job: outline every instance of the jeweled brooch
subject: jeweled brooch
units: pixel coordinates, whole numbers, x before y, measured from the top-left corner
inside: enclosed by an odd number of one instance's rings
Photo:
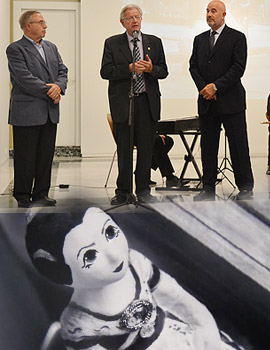
[[[153,309],[153,305],[149,301],[143,300],[135,300],[129,304],[125,311],[122,314],[120,320],[120,327],[131,331],[135,331],[143,327],[142,336],[145,337],[150,337],[153,332],[153,327],[154,323],[147,324],[150,320],[152,315]],[[150,329],[147,331],[145,330]],[[150,330],[151,327],[151,332]]]

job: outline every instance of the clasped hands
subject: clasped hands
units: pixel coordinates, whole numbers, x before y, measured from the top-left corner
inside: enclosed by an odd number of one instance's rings
[[[54,104],[58,104],[60,101],[61,97],[60,92],[61,94],[61,89],[57,84],[51,83],[49,83],[45,85],[50,87],[50,88],[47,93],[47,94],[54,102]]]
[[[152,61],[149,56],[147,53],[146,58],[146,60],[142,60],[142,59],[134,63],[134,69],[137,74],[146,73],[152,73],[153,68]],[[133,66],[132,62],[129,66],[129,71],[132,72],[132,64]]]
[[[201,95],[207,100],[213,100],[211,99],[217,100],[216,91],[214,88],[214,85],[215,84],[211,83],[207,85],[200,91],[200,95]]]

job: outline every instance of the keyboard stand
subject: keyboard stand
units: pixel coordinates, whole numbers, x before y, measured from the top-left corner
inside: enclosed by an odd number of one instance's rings
[[[186,130],[188,131],[179,131],[178,133],[182,141],[187,152],[187,155],[184,156],[185,163],[184,163],[179,180],[177,187],[156,187],[155,190],[158,191],[165,191],[163,190],[170,191],[199,191],[201,190],[202,176],[198,166],[195,159],[193,155],[193,151],[197,142],[198,138],[201,134],[199,130],[195,131],[191,131]],[[198,176],[197,178],[185,178],[185,174],[187,170],[188,166],[190,162],[191,162]],[[194,187],[190,187],[185,184],[186,181],[196,181],[199,183]],[[185,137],[192,134],[193,138],[190,145]]]

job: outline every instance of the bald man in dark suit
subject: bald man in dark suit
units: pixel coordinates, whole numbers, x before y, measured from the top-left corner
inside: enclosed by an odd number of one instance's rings
[[[221,125],[223,124],[229,143],[230,152],[235,181],[239,191],[235,199],[243,200],[252,198],[254,183],[250,160],[246,126],[246,118],[245,114],[246,104],[245,90],[240,80],[245,71],[247,56],[247,47],[245,35],[225,25],[226,8],[222,1],[211,1],[207,7],[206,20],[211,29],[195,37],[192,55],[190,59],[190,72],[199,92],[198,103],[198,111],[200,120],[201,136],[201,150],[203,170],[203,189],[198,195],[194,196],[194,201],[215,200],[215,185],[217,177],[217,160]]]

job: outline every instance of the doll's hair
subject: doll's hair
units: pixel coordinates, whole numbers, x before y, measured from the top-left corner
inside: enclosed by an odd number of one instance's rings
[[[40,273],[54,282],[61,284],[70,285],[72,284],[72,275],[70,267],[65,262],[63,254],[63,247],[66,235],[75,227],[82,223],[86,210],[74,212],[72,210],[61,213],[36,213],[27,226],[26,236],[25,240],[28,253],[33,264]],[[91,208],[90,210],[97,210],[100,212],[101,210],[97,208]]]

